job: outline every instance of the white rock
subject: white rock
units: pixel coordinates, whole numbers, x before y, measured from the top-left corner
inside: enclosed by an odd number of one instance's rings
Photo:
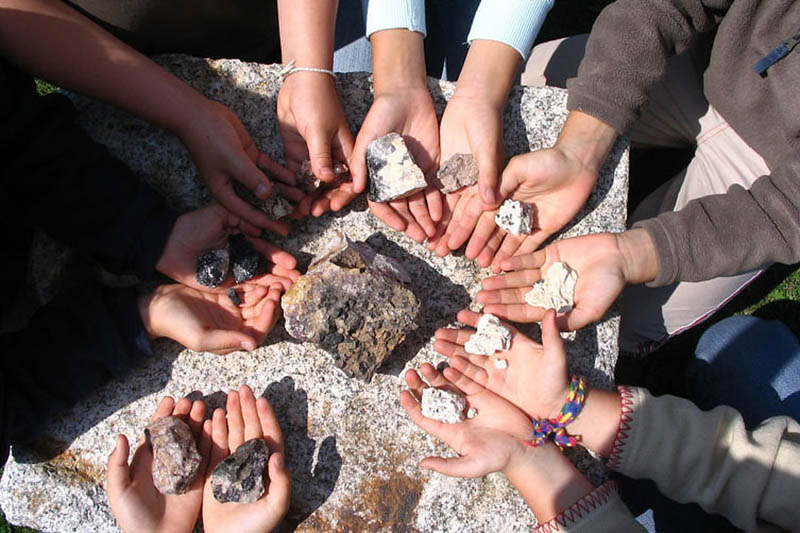
[[[476,408],[472,407],[470,407],[467,412],[467,419],[471,419],[475,417],[478,413],[478,411]]]
[[[464,410],[466,406],[466,401],[464,397],[458,394],[442,389],[428,387],[423,390],[421,405],[423,417],[430,418],[444,423],[455,424],[461,422],[465,419],[464,414]]]
[[[509,198],[501,205],[499,210],[495,217],[496,224],[501,228],[516,235],[525,234],[530,234],[533,229],[533,209],[530,205]]]
[[[494,359],[494,367],[500,370],[503,370],[508,368],[508,361],[505,359],[499,358]]]
[[[511,341],[511,331],[503,325],[496,316],[489,314],[483,314],[479,320],[477,330],[466,342],[464,348],[468,353],[486,355],[492,355],[498,350],[506,350],[510,347]]]
[[[547,270],[544,277],[533,284],[532,288],[525,296],[526,301],[530,306],[554,309],[559,313],[569,312],[574,306],[574,294],[578,276],[576,271],[572,269],[564,262],[555,262]]]
[[[402,136],[396,133],[390,133],[373,141],[368,145],[366,156],[369,175],[369,185],[368,200],[375,202],[385,202],[410,196],[426,188],[427,183],[423,172],[415,163],[411,154],[406,145]]]

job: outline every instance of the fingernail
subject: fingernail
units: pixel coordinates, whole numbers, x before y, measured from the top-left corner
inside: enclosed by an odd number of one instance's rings
[[[275,465],[280,469],[284,469],[284,462],[283,455],[278,453],[275,461]]]
[[[485,202],[489,204],[496,204],[496,198],[493,189],[489,187],[481,187],[482,196]]]
[[[256,348],[255,344],[251,341],[242,341],[240,345],[244,350],[248,351],[252,351],[256,349]]]
[[[269,195],[270,191],[269,187],[265,184],[261,183],[256,187],[255,192],[256,196],[262,199],[266,198]]]
[[[331,178],[335,177],[334,171],[332,168],[328,167],[324,167],[320,169],[320,173],[325,177],[327,178]]]

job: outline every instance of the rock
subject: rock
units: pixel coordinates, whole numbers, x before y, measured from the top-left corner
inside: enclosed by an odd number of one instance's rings
[[[209,250],[198,258],[196,266],[196,278],[199,284],[204,286],[213,288],[219,286],[224,280],[228,271],[230,259],[229,251],[225,248]]]
[[[467,341],[464,346],[465,351],[472,354],[492,355],[498,350],[507,350],[511,344],[511,331],[504,326],[496,316],[489,314],[483,314],[479,320],[477,330]]]
[[[478,411],[476,408],[472,407],[468,409],[467,414],[467,419],[471,419],[475,417],[478,413]]]
[[[453,192],[464,187],[473,185],[478,181],[479,169],[477,164],[471,154],[453,154],[440,168],[436,176],[436,187],[443,193],[448,193]]]
[[[403,284],[409,280],[407,273],[393,260],[376,252],[364,243],[350,241],[346,236],[340,235],[312,261],[307,273],[299,278],[282,298],[286,330],[292,337],[317,344],[332,354],[336,365],[349,376],[369,381],[375,371],[409,332],[417,328],[416,320],[420,305],[412,291]]]
[[[427,184],[423,172],[416,164],[401,135],[394,133],[390,133],[371,142],[367,148],[367,165],[369,173],[369,187],[368,200],[375,202],[385,202],[410,196],[426,188]]]
[[[230,288],[227,293],[228,296],[232,303],[237,307],[241,306],[242,302],[240,297],[238,295],[235,288]]]
[[[333,170],[335,178],[333,182],[329,183],[324,183],[314,175],[311,168],[311,164],[309,160],[305,160],[296,174],[296,183],[299,188],[308,193],[316,192],[319,189],[331,188],[349,179],[349,169],[346,164],[334,161]]]
[[[153,452],[152,476],[155,487],[163,494],[182,494],[186,492],[199,472],[202,459],[197,450],[196,442],[189,426],[180,418],[173,416],[167,416],[158,419],[147,425],[145,429],[145,436]]]
[[[563,262],[554,262],[547,270],[544,277],[533,284],[532,288],[525,296],[526,303],[532,306],[550,309],[555,309],[557,313],[565,313],[571,310],[574,304],[574,294],[578,276],[577,272]]]
[[[229,237],[230,257],[234,278],[236,283],[241,283],[256,276],[262,272],[262,255],[258,252],[244,235],[240,234],[236,234]]]
[[[533,229],[533,208],[529,205],[509,198],[504,201],[495,217],[496,224],[501,228],[516,235],[525,234],[530,234]]]
[[[461,422],[465,419],[464,412],[466,405],[466,400],[462,395],[443,389],[431,387],[427,387],[423,390],[421,402],[421,410],[424,417],[433,419],[443,423],[455,424]]]
[[[504,370],[508,368],[508,361],[505,359],[499,358],[495,358],[494,361],[494,365],[496,369],[500,370]]]
[[[211,487],[214,498],[221,503],[233,502],[240,503],[254,503],[265,493],[265,482],[270,482],[267,473],[270,451],[265,441],[260,438],[254,438],[243,443],[230,455],[219,463],[213,471],[211,477]]]
[[[273,184],[271,193],[268,197],[261,199],[256,196],[248,189],[238,182],[234,182],[234,189],[239,197],[262,211],[272,219],[277,220],[291,214],[294,210],[294,206],[281,192],[279,187]]]

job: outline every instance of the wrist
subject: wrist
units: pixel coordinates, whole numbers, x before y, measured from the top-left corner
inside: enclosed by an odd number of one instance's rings
[[[370,40],[373,54],[373,85],[376,96],[382,93],[394,92],[424,88],[427,92],[427,82],[423,38],[423,34],[405,29],[391,29],[377,32],[372,35]]]
[[[472,98],[491,105],[502,110],[512,86],[520,60],[519,53],[508,45],[497,41],[485,40],[475,40],[471,45],[466,57],[465,62],[458,79],[457,86],[454,96]]]
[[[586,170],[597,176],[617,138],[617,132],[613,127],[590,115],[579,111],[571,111],[554,147],[558,149],[570,159],[577,162]]]
[[[646,283],[655,279],[658,274],[658,261],[653,240],[644,228],[635,228],[616,235],[617,243],[623,262],[623,272],[626,282],[630,284]]]
[[[154,301],[156,297],[157,288],[155,290],[146,294],[139,295],[137,298],[137,305],[142,323],[150,340],[163,336],[156,331],[153,311],[154,305]]]
[[[581,445],[605,457],[609,455],[615,439],[619,423],[620,407],[619,394],[615,391],[593,388],[588,388],[586,394],[586,400],[583,408],[576,418],[566,428],[569,433],[574,436],[579,436]]]

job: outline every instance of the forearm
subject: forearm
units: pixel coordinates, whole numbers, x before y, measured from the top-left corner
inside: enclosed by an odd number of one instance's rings
[[[307,67],[331,69],[333,64],[335,22],[338,0],[278,0],[278,9],[282,60],[284,64],[294,60],[298,67]]]
[[[605,122],[581,111],[571,111],[558,137],[555,147],[563,152],[571,159],[578,162],[593,175],[597,176],[606,160],[618,136],[617,131],[611,126]]]
[[[409,90],[427,89],[427,83],[423,39],[423,34],[405,29],[391,29],[377,32],[373,34],[370,40],[372,49],[373,61],[374,89],[376,95],[402,92]]]
[[[0,24],[4,29],[0,34],[0,49],[5,55],[24,69],[63,87],[106,102],[136,115],[178,135],[187,127],[187,118],[203,103],[204,97],[146,57],[129,47],[77,12],[58,1],[34,0],[0,0]]]

